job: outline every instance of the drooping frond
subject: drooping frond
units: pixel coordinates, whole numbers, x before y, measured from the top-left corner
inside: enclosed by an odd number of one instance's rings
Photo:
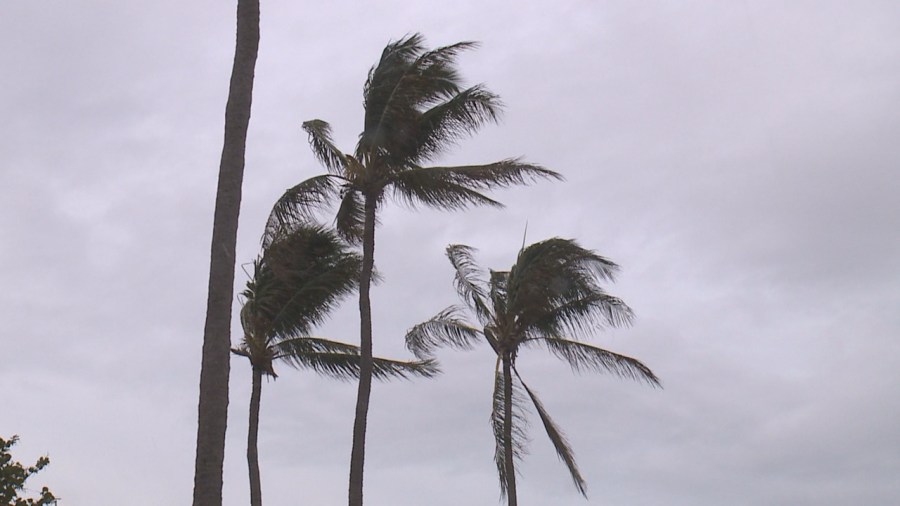
[[[479,321],[483,324],[488,323],[492,316],[490,309],[487,303],[487,294],[484,287],[486,282],[482,279],[482,273],[473,256],[475,249],[465,245],[455,244],[446,247],[446,253],[455,271],[454,279],[456,288],[459,295],[475,313]]]
[[[268,219],[263,237],[263,248],[289,233],[295,228],[313,220],[315,212],[328,206],[340,193],[342,187],[347,181],[343,177],[331,174],[312,177],[287,190],[275,203]]]
[[[533,340],[544,344],[551,353],[568,363],[575,372],[586,370],[603,373],[607,372],[626,379],[642,380],[655,387],[661,387],[660,381],[648,367],[636,359],[584,343],[560,338],[552,338],[551,337]]]
[[[495,381],[492,410],[490,420],[495,440],[495,463],[497,467],[501,486],[501,496],[505,496],[507,492],[507,472],[515,473],[515,462],[512,469],[507,469],[505,458],[505,451],[508,445],[512,446],[514,462],[520,461],[522,457],[527,453],[526,446],[528,440],[527,435],[527,420],[525,416],[524,404],[521,392],[514,377],[511,377],[513,396],[509,400],[512,404],[512,422],[511,441],[507,441],[504,432],[504,414],[507,400],[504,391],[504,375],[502,370],[498,367],[495,374]]]
[[[460,349],[471,349],[481,334],[481,331],[466,323],[459,314],[459,309],[451,306],[428,320],[409,329],[405,337],[406,346],[417,358],[423,358],[431,356],[436,348],[443,346],[448,346]]]
[[[364,204],[361,196],[359,192],[350,189],[346,189],[342,192],[341,201],[336,214],[335,221],[335,226],[337,231],[341,238],[352,244],[361,244],[362,240],[364,224]]]
[[[508,286],[509,271],[498,271],[490,270],[489,291],[489,296],[493,309],[493,311],[497,318],[506,318],[508,314]],[[495,322],[496,325],[501,322]]]
[[[296,368],[309,368],[320,374],[344,380],[358,377],[360,362],[359,347],[352,345],[323,339],[308,337],[300,337],[281,341],[273,346],[275,353],[273,358],[282,360]],[[393,378],[407,379],[414,376],[430,378],[435,376],[440,372],[436,362],[432,360],[410,361],[399,361],[375,357],[374,362],[373,377],[382,380]]]
[[[308,133],[310,146],[318,159],[320,160],[330,173],[340,175],[345,167],[348,165],[347,157],[335,145],[331,136],[331,128],[329,124],[322,120],[315,119],[303,123],[302,128]]]
[[[562,432],[551,418],[541,402],[534,392],[522,380],[516,369],[515,373],[522,386],[530,398],[537,411],[548,436],[552,443],[556,451],[558,456],[565,464],[570,473],[575,486],[582,495],[587,497],[586,490],[586,484],[575,462],[573,450]]]

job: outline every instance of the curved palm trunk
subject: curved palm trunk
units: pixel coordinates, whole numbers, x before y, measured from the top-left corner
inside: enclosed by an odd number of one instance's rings
[[[225,133],[219,173],[212,238],[207,310],[203,341],[198,412],[198,425],[193,500],[193,506],[220,506],[222,502],[222,481],[228,400],[228,386],[230,359],[230,332],[233,291],[236,237],[239,217],[247,131],[250,117],[253,82],[259,43],[259,0],[239,0],[237,10],[237,40],[225,117]]]
[[[370,294],[371,280],[374,262],[375,224],[377,197],[365,195],[365,216],[363,238],[363,262],[359,285],[360,333],[360,363],[359,382],[352,445],[349,482],[349,506],[363,506],[363,480],[367,418],[371,388],[373,368],[372,329]]]
[[[504,354],[503,359],[504,401],[504,436],[505,442],[504,447],[507,489],[508,506],[517,506],[516,478],[514,464],[514,454],[512,432],[513,415],[512,411],[513,407],[513,402],[511,360],[508,354]]]
[[[259,416],[261,396],[262,371],[254,367],[252,374],[252,388],[249,412],[249,423],[248,436],[247,457],[249,472],[251,506],[261,506],[261,484],[258,457],[258,438]]]

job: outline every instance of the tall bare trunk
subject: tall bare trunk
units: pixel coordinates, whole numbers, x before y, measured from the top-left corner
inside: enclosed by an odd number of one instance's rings
[[[222,502],[222,481],[227,420],[231,311],[233,291],[236,239],[239,216],[247,131],[250,117],[253,82],[259,42],[259,0],[238,0],[236,48],[225,115],[225,128],[223,148],[220,165],[213,225],[207,311],[204,332],[199,393],[197,442],[193,498],[193,506],[220,506]]]
[[[251,506],[261,506],[261,484],[258,457],[258,437],[259,417],[261,398],[262,371],[254,367],[252,374],[252,388],[249,415],[247,457],[249,472]]]
[[[372,328],[370,294],[371,280],[374,262],[375,224],[377,197],[366,195],[363,240],[363,262],[359,285],[360,333],[360,373],[352,445],[349,482],[349,506],[363,506],[363,481],[367,419],[371,389],[373,366]]]
[[[507,353],[503,357],[504,403],[504,427],[503,427],[505,443],[504,447],[507,489],[508,506],[517,506],[516,478],[514,464],[514,454],[512,434],[513,412],[513,401],[511,359]]]

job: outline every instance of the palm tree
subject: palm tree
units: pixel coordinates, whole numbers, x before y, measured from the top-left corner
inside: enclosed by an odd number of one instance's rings
[[[276,360],[297,368],[308,368],[318,373],[342,379],[359,376],[359,350],[356,346],[309,336],[313,327],[324,320],[330,310],[357,286],[361,261],[359,255],[348,252],[347,247],[334,234],[319,227],[308,226],[296,229],[291,235],[273,244],[253,265],[253,275],[242,294],[244,300],[241,315],[244,336],[240,346],[231,350],[236,354],[248,358],[252,367],[252,389],[250,405],[247,453],[252,506],[261,506],[261,488],[257,445],[262,376],[277,378],[273,366]],[[438,373],[434,361],[404,362],[375,358],[373,372],[376,378],[419,376],[430,377]]]
[[[325,205],[339,202],[335,220],[338,232],[346,239],[362,243],[363,259],[359,288],[361,365],[352,446],[349,491],[349,506],[362,506],[366,425],[373,370],[370,286],[374,260],[376,212],[389,194],[410,205],[422,204],[439,209],[460,209],[473,205],[502,205],[481,192],[488,189],[528,183],[540,179],[561,179],[559,173],[512,158],[483,165],[441,167],[421,165],[437,156],[457,140],[476,131],[486,122],[496,120],[500,111],[499,98],[481,85],[464,88],[454,60],[460,52],[476,46],[468,41],[426,51],[421,34],[414,34],[388,44],[376,65],[371,68],[364,87],[364,126],[354,154],[342,153],[333,142],[329,124],[319,119],[303,123],[314,152],[329,172],[310,178],[287,190],[274,206],[267,228],[269,241],[298,223],[306,221],[314,211]]]
[[[236,46],[225,116],[225,132],[219,172],[211,246],[211,257],[207,309],[203,340],[198,409],[198,425],[193,500],[193,506],[221,506],[225,436],[227,424],[228,390],[231,339],[230,332],[234,277],[236,238],[239,216],[247,134],[249,124],[255,67],[259,44],[259,0],[238,0],[237,11]]]
[[[531,400],[559,457],[566,465],[577,489],[586,496],[585,483],[576,465],[571,447],[534,392],[525,384],[516,368],[516,357],[522,347],[544,346],[551,354],[565,361],[576,371],[609,372],[622,377],[643,380],[656,387],[660,382],[650,369],[637,360],[587,344],[578,340],[597,327],[629,325],[633,313],[623,301],[606,293],[600,282],[613,280],[617,265],[570,240],[554,238],[523,247],[510,271],[491,271],[487,280],[475,261],[472,248],[464,245],[450,245],[447,254],[455,270],[456,290],[481,324],[477,327],[465,321],[462,308],[453,306],[409,330],[406,336],[407,347],[419,358],[429,357],[437,347],[447,346],[468,350],[481,339],[486,340],[497,356],[491,421],[496,443],[495,459],[500,479],[501,495],[506,495],[510,506],[517,505],[515,462],[523,454],[525,395]]]

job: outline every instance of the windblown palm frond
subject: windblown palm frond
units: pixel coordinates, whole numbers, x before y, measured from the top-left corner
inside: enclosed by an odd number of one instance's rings
[[[522,380],[518,372],[514,370],[516,375],[524,389],[530,398],[538,413],[546,432],[554,447],[558,456],[565,464],[569,471],[575,486],[583,496],[587,497],[586,490],[586,484],[578,468],[574,458],[574,454],[569,443],[561,431],[549,415],[542,403],[533,391]]]
[[[461,184],[436,178],[434,174],[422,169],[415,169],[398,173],[393,176],[391,188],[395,197],[412,208],[419,204],[431,207],[448,210],[459,210],[474,206],[483,206],[504,207],[501,203],[488,197],[476,190]]]
[[[309,368],[320,374],[344,380],[358,377],[360,361],[359,348],[353,345],[309,337],[302,337],[280,341],[273,346],[275,359],[279,359],[296,368]],[[431,378],[440,372],[435,360],[403,361],[375,358],[373,376],[378,379],[383,380],[394,378],[407,378],[413,376]]]
[[[576,338],[588,335],[593,331],[607,326],[618,327],[630,325],[633,318],[633,312],[622,300],[599,290],[593,293],[579,293],[553,301],[541,308],[523,316],[520,321],[524,334],[540,336],[557,336],[567,334]]]
[[[316,119],[304,122],[301,127],[308,133],[310,146],[317,157],[329,171],[332,174],[341,175],[348,164],[347,156],[336,147],[331,136],[331,126],[325,121]]]
[[[417,172],[427,173],[434,180],[458,184],[474,189],[484,189],[499,188],[531,183],[540,180],[564,180],[563,176],[553,171],[538,165],[524,162],[518,158],[511,158],[492,163],[479,165],[451,166],[439,166],[413,169]]]
[[[301,227],[312,221],[316,212],[328,207],[340,194],[342,187],[347,184],[347,180],[342,176],[331,174],[325,174],[310,178],[287,190],[276,202],[268,219],[263,237],[263,247],[267,248],[270,244],[289,234],[296,228]]]
[[[451,306],[430,319],[411,328],[407,333],[405,337],[406,346],[416,357],[421,358],[429,357],[437,347],[447,346],[459,349],[471,349],[481,334],[481,331],[466,323],[459,315],[459,308]]]
[[[501,488],[501,496],[505,496],[508,492],[507,487],[507,479],[508,473],[516,473],[515,469],[507,469],[505,456],[507,445],[511,445],[514,461],[519,461],[527,452],[527,422],[522,394],[515,377],[508,378],[512,383],[512,398],[507,400],[504,390],[504,375],[502,369],[498,367],[495,373],[495,380],[492,409],[490,420],[495,440],[495,461],[498,471]],[[512,406],[511,435],[511,440],[507,440],[504,431],[506,402],[510,401]]]
[[[364,226],[364,206],[363,199],[359,192],[347,189],[342,192],[340,204],[337,211],[335,219],[335,227],[341,238],[355,245],[361,244]]]
[[[445,102],[441,103],[422,113],[418,122],[418,127],[415,132],[416,138],[411,140],[408,151],[405,155],[411,163],[419,163],[431,159],[440,154],[450,145],[480,128],[485,122],[497,122],[501,104],[498,96],[487,90],[480,84],[461,91]]]
[[[474,259],[475,249],[465,245],[456,244],[447,246],[446,253],[455,271],[454,280],[458,294],[475,313],[479,322],[485,324],[491,320],[492,314],[487,302],[487,294],[485,288],[485,281],[481,278],[483,274]]]
[[[568,363],[574,371],[590,370],[596,372],[608,372],[620,377],[637,380],[642,380],[655,387],[661,387],[659,380],[649,368],[636,359],[584,343],[558,338],[549,338],[539,339],[548,349],[552,353]]]
[[[395,195],[411,206],[418,204],[445,209],[462,209],[475,205],[503,206],[479,192],[486,189],[500,188],[516,184],[525,184],[540,179],[562,179],[559,174],[536,165],[524,163],[513,159],[484,165],[449,167],[418,167],[408,168],[392,175],[391,179]]]

